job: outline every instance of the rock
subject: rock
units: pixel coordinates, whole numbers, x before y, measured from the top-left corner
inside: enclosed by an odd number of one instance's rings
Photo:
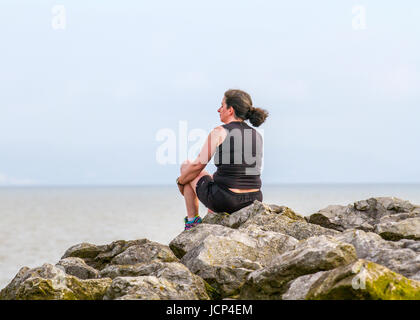
[[[147,299],[143,294],[150,294],[150,298],[161,299],[204,299],[217,298],[218,294],[211,286],[198,276],[190,272],[178,259],[167,246],[144,239],[129,241],[116,241],[99,249],[95,246],[86,243],[75,246],[66,251],[65,258],[61,259],[55,266],[46,264],[36,269],[22,268],[13,280],[1,293],[1,299],[102,299],[107,291],[106,299]],[[85,260],[91,263],[102,267],[101,272],[86,264]],[[162,290],[153,286],[160,283],[168,286]],[[126,291],[118,291],[122,284],[127,287]],[[150,286],[138,288],[139,283]],[[78,255],[84,258],[74,257],[70,255]],[[98,279],[87,279],[90,277],[98,277]],[[133,283],[129,285],[130,280],[133,279]],[[78,278],[87,278],[84,281]]]
[[[98,300],[102,299],[106,291],[111,284],[112,280],[108,278],[81,280],[71,275],[66,274],[63,267],[45,264],[40,267],[32,269],[25,267],[20,269],[18,273],[8,286],[0,292],[0,300],[91,300]]]
[[[311,287],[321,276],[328,271],[321,271],[316,273],[306,275],[299,277],[294,280],[290,282],[288,291],[282,295],[282,300],[305,300],[307,294]]]
[[[403,239],[403,238],[408,239],[420,240],[420,217],[416,217],[414,218],[407,218],[407,219],[395,222],[391,221],[385,222],[378,224],[375,228],[375,232],[379,234],[382,237],[387,240],[394,240],[392,241]]]
[[[216,297],[214,291],[204,280],[190,272],[183,264],[175,262],[169,263],[158,262],[151,265],[144,265],[143,270],[134,277],[115,277],[104,299],[154,299],[164,300],[171,299],[206,300]]]
[[[128,277],[149,276],[164,277],[171,281],[184,281],[184,278],[197,277],[189,271],[184,265],[178,262],[155,262],[153,263],[146,263],[131,265],[110,265],[102,270],[100,273],[100,277],[108,277],[112,279],[119,277]]]
[[[415,218],[420,216],[418,210],[413,210],[409,212],[400,213],[396,213],[392,215],[386,215],[381,217],[378,222],[377,225],[380,224],[392,222],[398,222],[406,219]]]
[[[112,284],[103,300],[113,299],[122,300],[203,300],[208,300],[209,298],[204,286],[198,287],[196,283],[190,284],[177,284],[169,281],[165,278],[160,278],[153,276],[142,276],[138,277],[119,277],[113,280]]]
[[[331,269],[348,264],[357,259],[355,248],[351,245],[337,240],[330,236],[320,236],[309,238],[305,240],[301,240],[295,248],[278,256],[272,260],[270,264],[264,268],[250,273],[241,289],[240,294],[241,299],[281,299],[283,294],[288,290],[289,282],[301,276]]]
[[[343,231],[347,229],[358,229],[369,232],[374,232],[386,234],[387,227],[392,229],[391,233],[394,234],[398,227],[391,227],[392,223],[398,223],[411,218],[420,218],[420,207],[413,205],[407,201],[393,197],[378,197],[355,202],[346,206],[338,205],[331,205],[311,215],[307,220],[308,222],[320,225],[326,228],[334,229],[339,231]],[[415,227],[409,229],[405,223],[402,223],[401,230],[398,230],[396,238],[406,237],[407,236],[414,239],[420,232],[418,223]],[[378,230],[378,224],[384,229]]]
[[[387,300],[420,300],[420,282],[408,279],[401,275],[396,273],[385,267],[366,260],[360,259],[349,265],[340,267],[322,274],[312,285],[305,298],[319,300],[346,300],[350,299]]]
[[[8,285],[0,291],[0,300],[11,300],[16,299],[16,293],[18,289],[18,286],[22,283],[24,278],[28,273],[31,269],[25,266],[20,269],[16,275]]]
[[[206,224],[202,224],[184,233],[191,234],[193,229],[196,234],[208,235],[194,245],[187,242],[187,236],[181,236],[187,243],[182,247],[190,248],[180,261],[186,265],[191,272],[198,275],[207,282],[219,292],[222,298],[231,297],[238,293],[240,287],[249,273],[262,267],[268,263],[275,255],[285,252],[293,248],[298,242],[296,239],[279,233],[264,231],[256,226],[251,226],[247,229],[237,230],[226,227]],[[174,242],[179,244],[181,241],[175,240]],[[198,237],[193,235],[192,238],[195,239]]]
[[[227,213],[220,213],[214,212],[212,213],[207,213],[202,219],[202,223],[207,224],[212,224],[223,225],[224,222],[223,221],[231,215]],[[244,208],[240,210],[246,210],[248,207]]]
[[[229,215],[216,213],[206,215],[203,223],[178,235],[168,246],[145,239],[125,241],[120,240],[104,245],[83,243],[70,247],[56,265],[45,264],[37,268],[21,268],[15,277],[0,293],[0,299],[185,299],[297,299],[418,299],[420,272],[420,207],[398,198],[383,197],[357,201],[347,206],[329,206],[308,217],[303,217],[286,206],[270,205],[257,201],[249,206]]]
[[[241,229],[246,228],[250,225],[255,225],[260,226],[262,230],[282,233],[293,237],[299,240],[305,239],[317,235],[335,235],[340,232],[333,230],[314,224],[307,223],[305,219],[286,206],[268,205],[255,200],[253,204],[229,215],[224,213],[209,213],[204,217],[203,222],[210,224],[216,224],[232,228],[237,228]]]
[[[209,299],[209,293],[212,297],[217,295],[214,289],[209,286],[204,280],[190,272],[183,264],[179,263],[179,259],[173,253],[168,246],[164,245],[144,239],[138,240],[126,241],[115,241],[108,245],[102,246],[100,250],[93,250],[97,255],[91,254],[85,258],[89,263],[100,267],[99,276],[113,279],[110,289],[107,292],[105,299]],[[77,250],[70,248],[65,255],[72,255],[79,254],[80,250],[79,247],[87,247],[85,243],[83,246],[75,247]],[[163,289],[159,288],[164,285],[167,286]],[[93,248],[91,244],[88,248]],[[151,295],[147,298],[147,294]]]
[[[107,250],[107,246],[98,246],[88,243],[80,243],[69,248],[62,257],[62,259],[69,257],[77,257],[83,259],[90,259],[94,258],[99,254]]]
[[[223,236],[230,234],[232,232],[230,228],[227,228],[221,225],[205,224],[203,223],[189,230],[184,231],[181,233],[168,244],[173,253],[180,259],[189,251],[203,242],[204,239],[213,234]]]
[[[113,257],[111,261],[112,264],[126,265],[130,265],[140,263],[150,263],[155,261],[166,262],[175,262],[179,261],[178,259],[170,249],[168,246],[157,243],[155,242],[148,241],[137,245],[133,245],[129,247],[119,254]]]
[[[415,252],[420,253],[420,242],[408,239],[402,239],[397,242],[401,244],[403,248],[408,248],[414,251]]]
[[[165,267],[169,263],[155,262],[150,264],[148,263],[142,263],[131,265],[113,265],[111,264],[106,267],[100,271],[100,277],[108,277],[112,279],[119,277],[127,277],[144,276],[152,274]]]
[[[358,258],[368,260],[384,266],[411,279],[420,280],[420,243],[414,240],[388,241],[381,238],[378,234],[370,232],[365,232],[361,230],[350,229],[334,237],[338,240],[351,244],[355,247]]]
[[[264,213],[268,214],[273,213],[279,214],[288,217],[293,220],[300,220],[304,221],[303,217],[297,214],[292,210],[285,206],[271,205],[265,204],[255,199],[254,203],[231,214],[221,213],[208,213],[203,219],[203,223],[213,224],[217,224],[228,227],[236,229],[238,228],[250,219],[255,216]]]
[[[72,275],[80,279],[95,279],[99,277],[99,271],[89,266],[85,263],[83,259],[75,257],[69,257],[67,258],[62,259],[55,265],[58,266],[62,266],[67,274]]]
[[[338,234],[341,232],[334,230],[330,229],[314,224],[309,223],[302,219],[303,220],[297,219],[299,220],[292,219],[287,216],[282,214],[262,212],[262,213],[254,216],[244,223],[239,229],[247,228],[250,225],[255,225],[260,226],[262,230],[268,231],[272,231],[282,233],[293,237],[299,240],[306,239],[315,236],[325,235],[329,235],[333,236]]]
[[[96,269],[101,270],[109,264],[132,264],[159,261],[169,262],[172,261],[178,261],[168,246],[145,239],[143,239],[126,241],[122,240],[115,241],[110,244],[101,246],[96,246],[92,244],[83,243],[72,247],[67,250],[63,256],[62,259],[70,257],[78,257],[84,260],[86,264]]]

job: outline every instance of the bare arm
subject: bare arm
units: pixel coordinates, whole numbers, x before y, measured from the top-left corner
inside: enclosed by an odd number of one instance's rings
[[[179,178],[179,182],[182,184],[186,184],[190,182],[198,176],[200,172],[204,169],[213,156],[218,146],[222,143],[225,138],[227,134],[224,128],[220,126],[218,126],[211,131],[206,140],[199,154],[196,159],[188,164],[187,165],[183,174]]]

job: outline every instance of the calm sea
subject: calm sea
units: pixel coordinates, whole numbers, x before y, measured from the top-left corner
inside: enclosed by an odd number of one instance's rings
[[[144,238],[167,244],[183,230],[183,219],[185,215],[184,199],[175,186],[143,186],[141,187],[86,187],[0,188],[0,289],[7,285],[22,266],[35,267],[47,262],[55,264],[70,246],[83,242],[103,244],[122,239],[126,240]],[[420,204],[420,185],[354,184],[338,185],[295,184],[263,186],[264,203],[286,205],[302,215],[309,215],[331,204],[346,205],[369,197],[392,196],[408,200],[414,204]],[[207,212],[200,202],[200,214],[203,215]]]

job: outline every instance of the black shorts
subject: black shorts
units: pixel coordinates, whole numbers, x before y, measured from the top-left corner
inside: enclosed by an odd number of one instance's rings
[[[263,201],[263,196],[261,190],[257,192],[236,193],[223,186],[216,184],[210,175],[205,175],[199,179],[196,186],[196,194],[199,199],[206,207],[215,212],[221,212],[232,213],[241,209],[251,204],[256,200]]]

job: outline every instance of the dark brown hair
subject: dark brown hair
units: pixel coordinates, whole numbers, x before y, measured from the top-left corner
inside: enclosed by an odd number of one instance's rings
[[[252,100],[249,94],[241,90],[235,89],[230,89],[224,93],[226,103],[228,108],[233,107],[235,114],[235,118],[238,119],[249,120],[251,124],[255,127],[260,126],[265,120],[269,114],[267,110],[259,108],[254,108],[252,105]]]

